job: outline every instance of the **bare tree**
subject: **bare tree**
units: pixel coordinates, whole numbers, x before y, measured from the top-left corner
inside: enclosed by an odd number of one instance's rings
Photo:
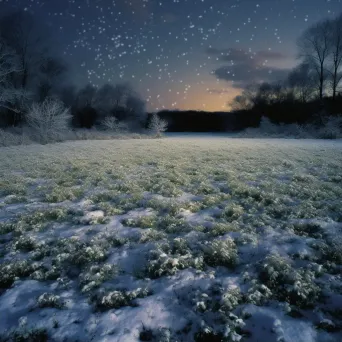
[[[324,20],[308,28],[300,37],[297,42],[297,44],[300,50],[299,57],[303,59],[306,63],[310,64],[317,74],[319,95],[320,100],[324,99],[323,98],[324,88],[324,84],[327,77],[327,65],[328,59],[331,54],[331,24],[330,20]]]
[[[331,79],[331,85],[333,94],[332,95],[334,100],[336,97],[337,89],[339,84],[342,79],[342,69],[341,71],[342,63],[342,14],[331,22],[331,58],[332,66],[329,72]]]
[[[47,56],[49,43],[48,39],[50,35],[47,27],[41,25],[39,21],[35,19],[32,15],[24,11],[16,11],[0,19],[0,32],[2,37],[11,48],[13,48],[18,57],[21,72],[15,78],[18,88],[26,89],[32,85],[34,79],[36,78],[38,69]]]
[[[300,99],[300,101],[304,103],[308,101],[312,96],[314,92],[316,82],[309,63],[303,62],[296,67],[289,73],[288,80],[288,84],[294,92],[294,96]]]
[[[35,134],[39,141],[43,143],[47,143],[51,141],[55,141],[61,139],[62,135],[68,130],[71,117],[69,109],[65,108],[62,102],[58,100],[50,98],[46,98],[42,103],[33,103],[27,114],[27,122],[29,126],[33,129]]]

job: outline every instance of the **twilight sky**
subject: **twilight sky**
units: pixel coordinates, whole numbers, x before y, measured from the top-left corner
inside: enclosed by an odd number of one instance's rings
[[[74,83],[78,86],[88,83],[99,85],[108,82],[130,82],[147,102],[147,109],[152,111],[166,108],[171,109],[228,110],[227,103],[240,92],[244,85],[253,81],[267,81],[278,80],[286,77],[288,70],[296,64],[296,39],[304,29],[321,19],[335,16],[342,11],[342,0],[0,0],[0,13],[10,8],[20,8],[31,12],[37,16],[37,20],[46,21],[55,34],[65,58],[71,66]]]

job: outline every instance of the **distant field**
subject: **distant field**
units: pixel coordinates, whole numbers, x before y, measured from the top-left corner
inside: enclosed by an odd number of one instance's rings
[[[164,139],[88,141],[0,148],[0,341],[156,341],[160,342],[177,341],[268,341],[305,342],[342,341],[342,141],[262,139],[241,139],[218,136],[173,136]]]

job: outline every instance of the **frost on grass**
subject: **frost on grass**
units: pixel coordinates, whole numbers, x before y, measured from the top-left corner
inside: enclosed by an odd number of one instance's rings
[[[292,331],[300,330],[307,342],[342,340],[341,281],[342,253],[341,249],[342,145],[340,141],[257,140],[218,138],[188,138],[152,140],[117,140],[113,149],[112,141],[90,141],[0,149],[0,318],[4,312],[6,319],[0,321],[0,341],[94,340],[151,341],[214,341],[297,340]],[[18,327],[18,320],[27,317],[27,325]]]

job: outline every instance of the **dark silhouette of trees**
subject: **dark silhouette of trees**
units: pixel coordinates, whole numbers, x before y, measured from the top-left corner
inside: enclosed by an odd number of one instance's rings
[[[330,25],[331,27],[331,34],[330,38],[331,48],[331,62],[332,64],[329,70],[330,81],[332,89],[332,97],[335,101],[336,97],[339,84],[342,79],[342,13],[336,19],[332,20]]]
[[[311,68],[315,71],[317,78],[317,82],[319,94],[319,99],[322,100],[324,93],[324,84],[327,79],[328,74],[327,70],[328,66],[329,57],[331,53],[331,22],[328,20],[324,20],[308,28],[300,37],[297,42],[299,49],[299,57],[309,64]]]

